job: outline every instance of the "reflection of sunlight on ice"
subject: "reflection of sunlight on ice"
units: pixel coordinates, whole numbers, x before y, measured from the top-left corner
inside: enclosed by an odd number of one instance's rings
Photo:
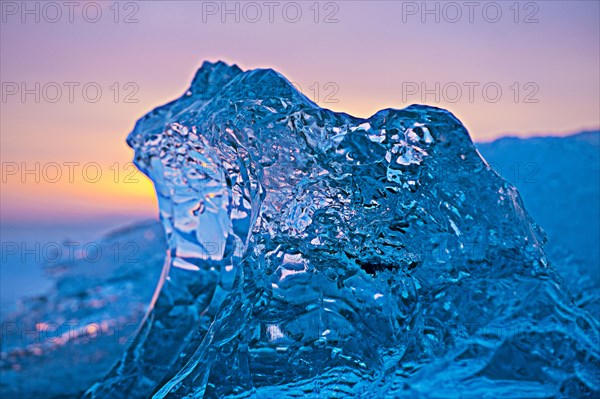
[[[301,273],[306,273],[307,269],[306,261],[303,259],[301,254],[285,254],[283,258],[283,263],[279,269],[281,270],[280,280],[284,279],[289,275]]]
[[[270,336],[270,341],[275,341],[280,338],[284,338],[284,334],[280,329],[278,325],[268,325],[267,330]]]
[[[282,280],[288,276],[288,275],[292,275],[300,273],[304,273],[306,271],[305,269],[299,270],[291,270],[283,268],[281,268],[281,275],[280,280]]]
[[[109,319],[98,322],[94,322],[82,325],[79,325],[77,321],[72,321],[64,324],[40,322],[35,324],[35,330],[38,334],[36,335],[29,333],[33,340],[33,342],[27,345],[25,351],[19,350],[18,349],[7,353],[6,357],[13,357],[15,360],[28,354],[39,356],[52,351],[70,342],[83,339],[86,342],[92,342],[104,335],[109,336],[117,334],[116,340],[120,343],[124,343],[127,341],[122,338],[130,338],[128,333],[126,337],[118,337],[124,333],[124,326],[119,324],[121,320],[115,319]],[[130,324],[125,325],[130,327]]]
[[[172,264],[173,266],[181,269],[195,271],[199,271],[200,269],[199,267],[178,257],[176,257],[173,262]]]

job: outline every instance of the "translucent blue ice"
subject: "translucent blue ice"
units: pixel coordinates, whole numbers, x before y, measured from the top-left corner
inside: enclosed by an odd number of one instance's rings
[[[559,277],[543,255],[544,234],[526,212],[516,189],[495,173],[476,150],[465,128],[449,111],[417,104],[401,110],[385,109],[365,120],[321,108],[300,93],[282,75],[270,69],[245,71],[221,62],[203,64],[187,93],[141,118],[128,138],[137,166],[154,181],[169,247],[163,275],[151,310],[136,341],[104,380],[94,385],[86,395],[91,398],[296,398],[449,398],[509,398],[592,397],[600,391],[598,322],[571,301]]]

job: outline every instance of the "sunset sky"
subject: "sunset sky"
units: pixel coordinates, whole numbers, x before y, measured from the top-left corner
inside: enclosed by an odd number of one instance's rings
[[[228,2],[224,11],[221,2],[181,1],[145,1],[141,2],[81,2],[71,11],[59,1],[59,9],[44,7],[44,2],[2,2],[0,75],[2,82],[1,126],[2,186],[0,215],[4,223],[41,220],[100,218],[109,216],[152,217],[157,214],[152,184],[129,164],[133,154],[124,141],[136,120],[148,111],[183,94],[201,62],[223,60],[245,69],[272,67],[284,75],[322,106],[366,118],[382,108],[399,108],[421,102],[449,109],[466,125],[475,141],[487,141],[503,135],[561,135],[600,127],[600,10],[598,1],[480,2],[471,10],[463,3],[430,2],[426,3],[394,1],[276,2],[272,11],[262,3]]]

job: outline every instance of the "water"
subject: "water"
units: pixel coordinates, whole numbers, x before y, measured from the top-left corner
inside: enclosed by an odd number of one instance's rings
[[[2,258],[0,264],[0,308],[2,313],[16,310],[20,300],[24,298],[38,296],[47,292],[54,284],[52,277],[46,273],[43,266],[50,266],[73,259],[76,252],[81,252],[85,247],[90,250],[89,257],[94,256],[94,245],[104,234],[136,221],[133,217],[108,218],[71,221],[58,220],[43,222],[37,221],[3,222],[0,226],[0,233],[2,245]]]
[[[62,252],[60,257],[53,251],[40,252],[49,258],[43,263],[35,263],[34,252],[28,253],[32,263],[16,263],[13,258],[20,260],[21,253],[9,255],[3,265],[2,284],[13,289],[7,294],[3,287],[3,305],[0,364],[0,396],[15,398],[43,397],[48,398],[78,398],[120,358],[136,336],[139,325],[148,307],[160,275],[165,256],[165,240],[162,228],[156,220],[137,223],[121,229],[111,228],[108,234],[99,234],[106,229],[105,224],[117,224],[113,219],[100,223],[89,219],[87,224],[7,227],[3,232],[3,243],[26,242],[29,249],[35,249],[35,243],[40,243],[39,247],[63,241],[60,237],[70,237],[69,245],[48,247]],[[25,292],[10,286],[27,287]],[[120,222],[128,224],[127,218],[122,218]]]

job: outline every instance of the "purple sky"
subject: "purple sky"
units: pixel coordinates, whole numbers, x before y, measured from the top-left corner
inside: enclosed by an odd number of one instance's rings
[[[63,2],[24,2],[3,1],[0,48],[2,90],[1,143],[3,170],[1,217],[5,220],[93,217],[121,213],[152,216],[156,212],[152,185],[139,173],[127,180],[132,153],[123,142],[136,119],[155,107],[182,95],[203,60],[224,60],[244,68],[271,67],[282,73],[324,107],[366,117],[385,107],[402,108],[412,103],[426,103],[448,108],[463,121],[476,141],[489,140],[502,135],[564,134],[600,126],[600,10],[598,1],[482,2],[339,1],[335,2],[228,2],[226,11],[220,2],[185,1],[101,2],[78,2],[71,11]],[[95,182],[96,165],[88,166],[92,161],[98,165],[103,176]],[[65,162],[74,162],[72,180]],[[62,177],[56,179],[56,167],[50,162],[57,162]],[[98,87],[102,92],[97,102],[92,102]],[[73,88],[73,98],[69,99],[69,86]],[[24,168],[35,171],[21,175]],[[23,96],[24,87],[32,92]]]

